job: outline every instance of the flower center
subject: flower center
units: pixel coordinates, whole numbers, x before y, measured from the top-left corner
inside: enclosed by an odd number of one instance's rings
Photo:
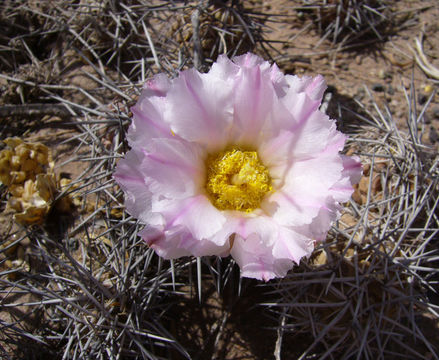
[[[250,212],[259,207],[262,200],[265,195],[272,190],[271,180],[267,168],[262,164],[256,151],[244,151],[234,148],[232,150],[224,151],[208,157],[206,162],[207,172],[206,190],[210,196],[212,202],[219,210],[234,210]]]

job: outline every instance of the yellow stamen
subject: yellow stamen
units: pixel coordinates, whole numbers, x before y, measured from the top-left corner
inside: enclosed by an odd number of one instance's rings
[[[250,212],[259,207],[262,200],[265,195],[272,190],[271,179],[267,169],[260,160],[256,151],[244,151],[234,148],[231,150],[222,152],[208,157],[206,162],[207,172],[206,190],[210,197],[213,204],[220,210],[234,210]]]

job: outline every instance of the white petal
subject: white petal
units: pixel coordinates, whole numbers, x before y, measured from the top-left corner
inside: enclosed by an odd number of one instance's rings
[[[188,249],[187,249],[179,244],[185,243],[187,232],[180,231],[180,233],[177,228],[167,232],[165,232],[161,229],[152,227],[145,227],[139,234],[145,241],[157,254],[165,259],[173,259],[185,256],[191,255]]]
[[[286,227],[279,226],[278,235],[273,247],[273,257],[280,259],[288,259],[292,260],[299,265],[301,258],[310,256],[310,255],[314,249],[314,241],[313,239],[298,232],[293,230]]]
[[[362,176],[362,166],[358,157],[350,157],[343,155],[339,155],[343,163],[343,170],[341,175],[341,179],[335,184],[331,188],[331,194],[334,200],[338,202],[345,202],[349,200],[354,190],[352,185],[358,183]]]
[[[289,86],[290,92],[299,93],[304,92],[313,100],[320,103],[322,99],[324,91],[326,90],[326,83],[324,79],[321,75],[318,75],[314,78],[307,76],[300,78],[294,75],[286,75],[285,78]]]
[[[200,147],[193,143],[180,139],[155,139],[150,142],[150,151],[144,151],[145,156],[145,160],[142,165],[143,173],[148,174],[150,190],[154,193],[177,199],[192,196],[200,192],[205,180],[204,159],[204,153]]]
[[[269,78],[269,74],[262,74],[258,66],[253,68],[242,68],[235,83],[234,94],[234,123],[233,132],[236,142],[246,144],[252,145],[259,136],[265,122],[270,115],[275,97],[275,93]]]
[[[232,103],[231,99],[233,95],[232,90],[233,83],[208,74],[201,74],[194,70],[189,70],[181,73],[179,77],[174,80],[172,88],[168,91],[165,119],[170,125],[174,133],[182,137],[187,140],[196,142],[205,146],[209,149],[217,149],[225,144],[227,140],[226,135],[231,123]]]
[[[163,115],[166,101],[165,97],[170,86],[170,80],[163,74],[159,74],[145,84],[137,104],[131,108],[133,115],[133,120],[128,132],[128,137],[129,144],[133,147],[137,146],[146,147],[152,138],[163,137],[167,138],[172,136],[171,130],[168,124],[164,122]]]
[[[235,77],[239,71],[239,67],[235,64],[225,55],[220,55],[217,60],[212,66],[208,73],[211,76],[221,79],[225,81],[234,81]]]
[[[343,166],[338,159],[339,155],[328,156],[297,162],[293,162],[288,173],[281,182],[282,187],[277,189],[263,201],[262,208],[278,222],[283,225],[290,226],[298,226],[311,223],[312,219],[316,217],[321,208],[325,208],[326,198],[331,195],[331,187],[339,181],[343,168]]]
[[[147,180],[144,174],[141,173],[140,168],[143,158],[143,154],[133,151],[128,152],[125,157],[119,161],[113,176],[116,181],[125,193],[125,206],[130,214],[145,222],[148,222],[152,216],[151,211],[151,199],[152,195],[149,189]]]
[[[254,217],[242,217],[239,222],[235,222],[235,235],[231,252],[232,255],[239,265],[242,271],[242,276],[258,278],[266,281],[274,277],[285,276],[286,272],[293,267],[293,261],[298,264],[301,258],[310,255],[314,247],[314,242],[310,237],[288,228],[279,225],[269,217],[263,216],[256,216]]]
[[[146,81],[143,87],[142,96],[139,100],[141,102],[143,98],[158,97],[165,97],[171,86],[171,82],[168,77],[164,74],[157,74],[151,79]]]
[[[336,153],[342,149],[345,141],[345,136],[336,130],[335,122],[330,121],[327,116],[317,111],[311,115],[309,119],[293,130],[282,130],[277,136],[267,140],[262,143],[259,148],[259,154],[263,163],[270,168],[270,173],[272,177],[281,178],[287,173],[294,162],[326,155],[328,153]]]
[[[226,255],[230,246],[229,245],[228,241],[226,241],[220,246],[209,240],[202,240],[194,238],[190,232],[182,226],[175,226],[165,231],[162,229],[150,227],[145,228],[140,234],[150,247],[156,251],[158,255],[166,259],[173,259],[190,255],[197,256]]]
[[[234,63],[238,65],[239,67],[250,68],[258,67],[262,70],[260,71],[264,71],[269,70],[270,66],[269,62],[264,60],[260,57],[254,54],[250,53],[246,53],[246,54],[239,56],[237,56],[232,59]]]
[[[213,206],[206,196],[202,195],[198,195],[187,199],[177,200],[168,200],[154,201],[152,205],[152,211],[159,213],[165,218],[165,229],[180,225],[185,227],[191,233],[194,238],[201,240],[213,237],[222,227],[226,220],[223,214]],[[223,245],[228,239],[219,239]]]
[[[266,246],[257,234],[249,236],[245,239],[239,236],[235,236],[235,237],[231,251],[231,255],[241,268],[241,276],[267,281],[276,277],[284,277],[288,271],[293,267],[293,261],[286,259],[278,259],[273,256],[272,251],[272,247]]]

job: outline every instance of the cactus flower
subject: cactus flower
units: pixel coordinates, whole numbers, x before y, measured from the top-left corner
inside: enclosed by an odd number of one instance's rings
[[[362,166],[357,159],[340,154],[347,136],[337,131],[335,121],[319,110],[326,84],[321,76],[301,78],[284,74],[277,68],[252,53],[231,59],[221,55],[208,73],[200,73],[194,69],[183,71],[173,80],[160,73],[146,83],[137,104],[132,108],[133,120],[128,132],[128,139],[131,149],[118,164],[114,176],[124,192],[127,211],[146,225],[141,234],[148,245],[164,258],[172,259],[184,256],[231,255],[241,268],[241,276],[265,280],[284,276],[293,266],[312,253],[316,242],[324,240],[331,224],[337,217],[342,203],[348,201],[353,191],[352,185],[360,180]]]

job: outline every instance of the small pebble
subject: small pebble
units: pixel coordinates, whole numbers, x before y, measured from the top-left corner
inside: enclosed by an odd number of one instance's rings
[[[423,119],[424,123],[427,124],[431,124],[431,119],[429,115],[425,113],[424,112]]]
[[[360,192],[361,193],[366,194],[368,193],[369,183],[369,177],[365,176],[364,176],[360,179],[359,183],[358,188]]]
[[[69,238],[68,241],[68,245],[69,249],[74,250],[78,249],[79,245],[77,239],[75,238]]]
[[[30,238],[29,237],[25,237],[24,239],[20,241],[20,245],[24,247],[26,247],[30,246],[31,242]]]
[[[362,198],[359,190],[357,188],[352,195],[352,199],[356,202],[361,205],[362,203]]]
[[[431,125],[429,135],[429,139],[431,142],[433,144],[439,141],[439,135],[435,128],[432,126]]]
[[[17,258],[21,260],[24,260],[25,256],[25,251],[23,247],[21,246],[19,246],[17,250]]]
[[[423,90],[424,90],[424,93],[429,94],[431,94],[433,90],[433,86],[429,84],[425,86]]]
[[[355,93],[354,98],[360,101],[363,100],[363,99],[365,95],[365,91],[363,87],[359,87],[357,90],[356,95]]]
[[[363,167],[363,175],[367,177],[368,175],[369,177],[370,168],[370,164],[365,164]]]
[[[12,262],[12,263],[14,267],[15,268],[19,268],[24,262],[24,260],[22,259],[17,259],[13,261]]]
[[[417,99],[418,97],[418,102],[421,106],[422,105],[426,103],[428,99],[428,95],[421,93],[419,93]]]
[[[433,115],[435,119],[439,119],[439,105],[438,107],[437,105],[432,108]]]
[[[390,95],[394,95],[395,93],[394,89],[390,84],[387,89],[387,93]]]
[[[362,61],[362,59],[360,55],[357,55],[355,58],[355,62],[357,65],[361,65]]]
[[[383,92],[385,89],[383,85],[384,84],[378,83],[376,83],[372,85],[372,90],[378,92]]]
[[[372,193],[375,194],[380,191],[382,190],[381,178],[378,174],[374,176],[371,187]]]

